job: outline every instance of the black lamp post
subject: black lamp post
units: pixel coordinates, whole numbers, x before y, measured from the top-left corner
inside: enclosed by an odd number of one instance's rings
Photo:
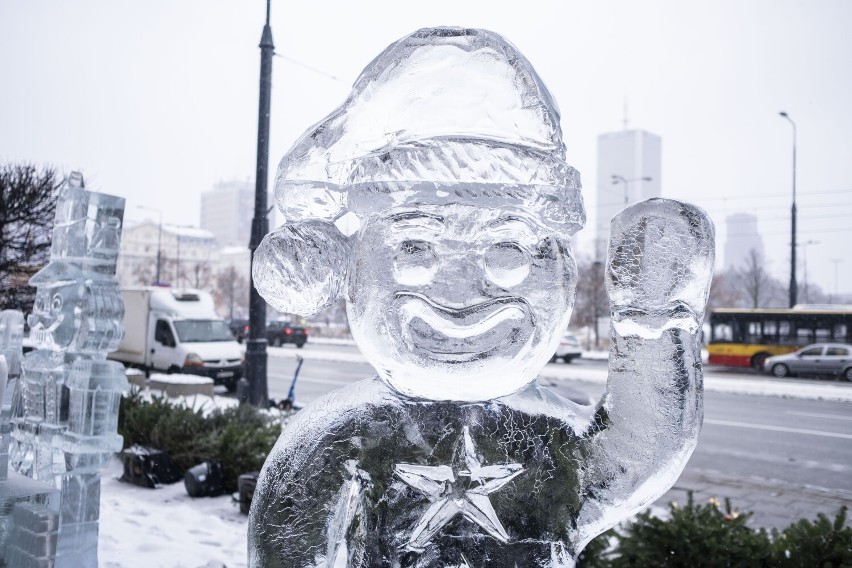
[[[792,167],[792,196],[793,194],[791,213],[791,271],[789,289],[789,307],[792,308],[796,305],[797,301],[796,257],[796,223],[797,219],[796,204],[796,125],[786,112],[780,111],[779,115],[789,121],[793,128]]]
[[[249,246],[253,263],[255,251],[268,231],[267,204],[267,188],[272,61],[274,46],[269,20],[270,14],[270,0],[267,0],[266,20],[260,41],[261,57],[256,175],[255,206]],[[267,341],[265,337],[266,319],[266,304],[255,288],[253,279],[250,275],[249,322],[250,327],[247,342],[245,365],[245,371],[249,386],[248,399],[251,404],[263,407],[268,405],[267,368]]]

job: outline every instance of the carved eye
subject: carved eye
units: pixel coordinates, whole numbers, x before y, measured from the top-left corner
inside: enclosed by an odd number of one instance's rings
[[[51,301],[51,310],[55,312],[60,310],[62,306],[62,300],[61,295],[57,294],[55,295],[54,295]]]
[[[530,258],[528,253],[519,245],[515,243],[498,243],[487,248],[484,254],[485,270],[487,278],[498,286],[506,288],[517,285],[524,281],[530,270]]]
[[[393,260],[394,276],[399,283],[410,285],[423,285],[430,282],[435,272],[435,255],[431,243],[420,240],[407,240],[400,243]]]

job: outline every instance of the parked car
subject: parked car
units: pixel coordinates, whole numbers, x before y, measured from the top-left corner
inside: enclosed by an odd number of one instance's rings
[[[296,325],[289,321],[272,321],[267,324],[266,331],[266,336],[267,340],[271,346],[278,347],[286,343],[293,343],[298,348],[302,348],[308,339],[308,331],[302,326]]]
[[[231,332],[238,343],[242,343],[248,336],[249,332],[249,321],[245,319],[230,319],[226,321]]]
[[[831,343],[820,343],[806,346],[794,352],[767,358],[762,368],[776,377],[782,377],[797,374],[834,375],[852,381],[852,345]]]
[[[569,363],[574,359],[580,358],[582,355],[582,348],[580,342],[576,336],[569,332],[565,332],[562,337],[554,355],[552,356],[551,361],[555,361],[562,359],[565,363]]]

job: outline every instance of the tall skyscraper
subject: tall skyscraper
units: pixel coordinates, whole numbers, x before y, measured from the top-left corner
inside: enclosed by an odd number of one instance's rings
[[[212,232],[215,236],[219,246],[241,246],[248,247],[251,230],[251,223],[254,212],[254,184],[250,181],[231,181],[217,183],[213,189],[201,194],[201,215],[200,222],[201,228]]]
[[[653,133],[638,129],[632,129],[598,135],[597,199],[595,241],[595,254],[599,259],[605,256],[609,236],[610,220],[622,209],[632,203],[661,195],[661,138]]]
[[[743,269],[747,265],[752,249],[756,252],[760,258],[764,258],[764,244],[757,227],[757,216],[747,213],[738,213],[726,216],[726,239],[724,247],[724,262],[723,266],[725,270],[736,269]]]

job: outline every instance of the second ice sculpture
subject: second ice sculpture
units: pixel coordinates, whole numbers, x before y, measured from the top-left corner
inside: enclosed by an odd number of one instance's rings
[[[595,408],[580,406],[535,383],[536,375],[553,353],[571,315],[576,277],[570,238],[585,222],[578,173],[566,163],[556,104],[528,61],[501,36],[482,29],[423,29],[391,45],[363,71],[346,102],[297,141],[279,165],[275,190],[286,224],[268,235],[256,253],[253,269],[256,286],[276,309],[308,315],[344,297],[353,335],[378,375],[314,401],[290,422],[266,462],[257,485],[249,522],[249,562],[252,567],[570,567],[588,540],[651,503],[673,484],[694,448],[703,417],[699,334],[713,265],[713,228],[707,216],[694,206],[658,198],[629,207],[613,220],[606,276],[612,308],[610,371],[605,395]]]
[[[55,555],[60,503],[59,491],[51,485],[37,481],[8,469],[10,438],[13,426],[12,417],[20,411],[20,382],[24,320],[22,312],[15,310],[0,311],[0,567],[34,568],[51,565]]]
[[[124,309],[115,273],[125,199],[88,191],[82,188],[82,176],[73,173],[61,191],[57,202],[50,263],[29,280],[37,291],[32,313],[28,319],[30,334],[35,350],[24,357],[22,363],[22,406],[13,434],[16,449],[12,462],[17,471],[60,490],[61,501],[56,549],[56,568],[97,567],[100,472],[110,457],[122,447],[122,437],[116,433],[120,396],[128,386],[123,366],[119,362],[105,360],[106,354],[118,346],[123,336]]]

